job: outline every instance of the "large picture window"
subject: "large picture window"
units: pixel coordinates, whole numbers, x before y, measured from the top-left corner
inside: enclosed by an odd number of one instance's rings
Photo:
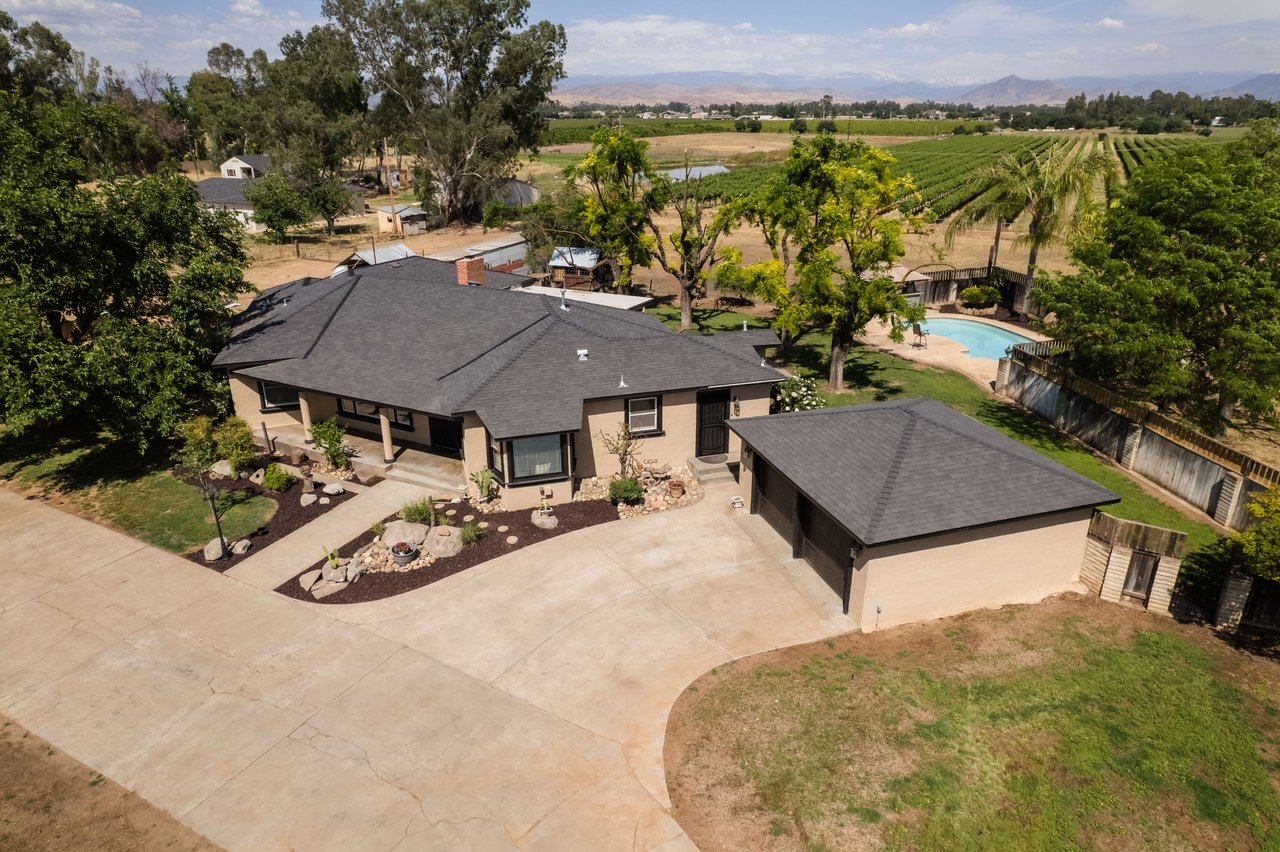
[[[662,427],[661,418],[661,398],[656,396],[627,399],[626,404],[627,423],[631,433],[639,435],[656,433],[661,432]]]
[[[513,479],[518,480],[552,477],[565,474],[565,460],[563,456],[563,443],[561,435],[545,435],[523,438],[519,438],[511,440],[512,466]]]
[[[339,413],[346,417],[380,424],[377,405],[345,398],[338,398],[338,405]],[[393,408],[387,410],[391,427],[406,430],[414,429],[412,411]]]
[[[262,411],[273,410],[293,409],[299,407],[298,391],[294,388],[272,382],[258,381],[258,387]]]

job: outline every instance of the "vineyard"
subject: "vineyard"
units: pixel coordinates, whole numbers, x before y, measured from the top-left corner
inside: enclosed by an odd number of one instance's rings
[[[1118,157],[1125,182],[1130,179],[1135,171],[1160,157],[1174,152],[1194,143],[1207,144],[1219,144],[1225,140],[1219,137],[1208,140],[1193,139],[1181,136],[1159,136],[1126,135],[1116,137],[1114,141],[1109,141],[1109,149]]]
[[[978,122],[963,120],[878,119],[837,119],[836,123],[839,135],[874,136],[924,137],[949,134],[961,125],[972,132]],[[688,134],[731,132],[735,130],[733,119],[644,119],[626,118],[623,123],[635,136],[642,138]],[[603,124],[604,118],[585,119],[552,119],[544,144],[552,146],[590,141],[591,136]],[[791,120],[769,120],[762,122],[761,131],[771,133],[792,133]],[[808,119],[810,133],[816,131],[817,119]]]

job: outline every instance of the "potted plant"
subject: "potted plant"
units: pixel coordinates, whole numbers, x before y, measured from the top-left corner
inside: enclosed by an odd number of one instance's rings
[[[406,565],[414,561],[418,556],[418,548],[411,543],[402,541],[396,543],[391,546],[390,550],[393,561],[400,566]]]
[[[683,496],[685,489],[685,483],[681,480],[672,479],[668,481],[668,490],[671,497],[677,499]]]

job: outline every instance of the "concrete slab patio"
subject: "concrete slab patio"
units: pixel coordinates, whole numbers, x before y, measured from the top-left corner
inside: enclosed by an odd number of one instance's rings
[[[564,534],[398,598],[346,606],[320,606],[287,599],[262,588],[287,559],[240,577],[222,575],[0,489],[0,535],[21,556],[0,566],[0,707],[26,727],[166,809],[229,849],[691,849],[691,844],[669,814],[661,750],[669,707],[691,679],[730,658],[850,630],[820,579],[789,561],[757,517],[736,515],[727,507],[732,486],[714,486],[696,507]]]

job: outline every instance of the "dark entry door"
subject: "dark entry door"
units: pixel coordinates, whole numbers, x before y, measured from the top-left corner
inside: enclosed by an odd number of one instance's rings
[[[429,416],[429,422],[430,440],[433,447],[437,449],[456,452],[461,450],[462,444],[462,425],[460,421],[433,416]]]
[[[701,457],[726,454],[728,450],[728,427],[726,422],[729,415],[729,389],[701,390],[697,395],[697,429],[696,456]]]

